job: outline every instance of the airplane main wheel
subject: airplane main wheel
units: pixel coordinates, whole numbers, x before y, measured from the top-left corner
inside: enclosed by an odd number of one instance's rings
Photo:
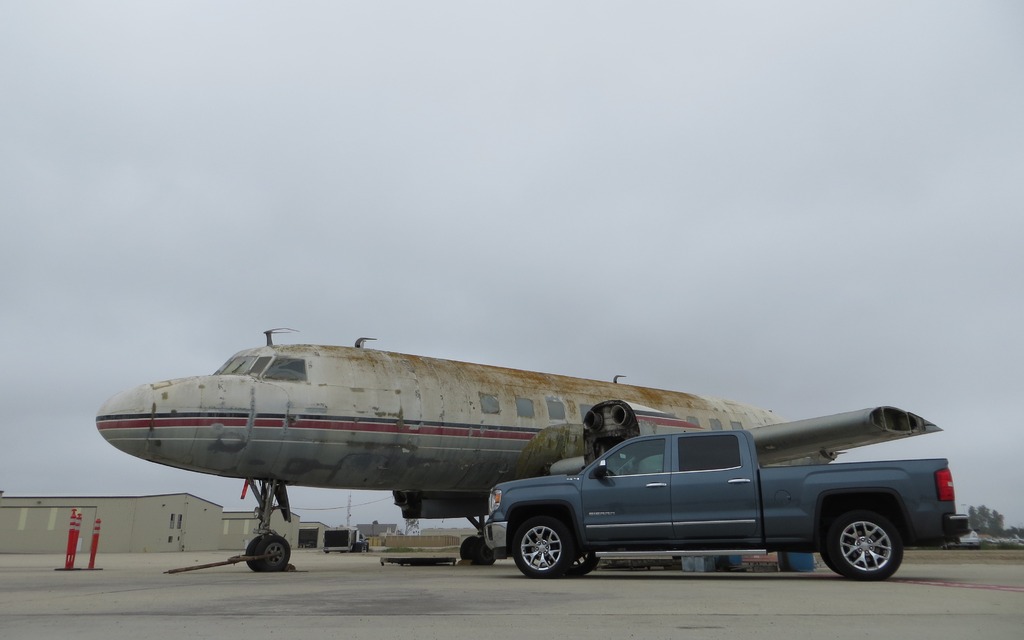
[[[283,571],[287,568],[290,557],[290,545],[283,537],[276,535],[269,535],[261,537],[255,548],[254,556],[267,556],[251,562],[250,567],[259,572],[274,572]]]
[[[481,537],[480,541],[473,558],[472,558],[474,565],[489,566],[495,564],[495,559],[493,551]]]
[[[495,560],[493,550],[487,546],[482,536],[472,536],[465,539],[460,546],[460,558],[464,560],[471,560],[474,565],[490,566],[494,564]]]
[[[483,542],[482,539],[476,536],[470,536],[463,540],[460,546],[460,559],[465,560],[473,560],[478,545]]]

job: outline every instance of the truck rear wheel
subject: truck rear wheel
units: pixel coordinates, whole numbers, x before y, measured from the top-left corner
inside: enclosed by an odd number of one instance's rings
[[[864,581],[874,581],[887,579],[899,568],[903,557],[903,544],[899,531],[888,519],[872,511],[860,510],[841,515],[829,528],[826,541],[828,562],[840,574],[847,578]]]
[[[564,576],[576,558],[575,545],[568,527],[558,519],[547,516],[537,516],[527,520],[517,529],[510,551],[517,566],[524,575],[531,578],[552,578]]]
[[[840,574],[840,572],[835,564],[831,559],[828,553],[827,547],[822,547],[819,551],[819,555],[824,563],[829,569],[835,573]]]

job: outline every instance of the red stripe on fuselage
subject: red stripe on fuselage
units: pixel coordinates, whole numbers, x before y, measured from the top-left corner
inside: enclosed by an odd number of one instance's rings
[[[338,420],[315,420],[297,419],[289,424],[287,430],[319,430],[376,433],[390,433],[398,435],[425,435],[449,437],[475,437],[512,440],[529,440],[536,434],[532,431],[511,431],[485,426],[437,426],[433,425],[411,426],[406,422],[401,426],[397,423],[365,422]],[[100,431],[122,429],[150,429],[156,430],[178,428],[212,429],[215,424],[224,427],[247,427],[246,418],[226,418],[222,417],[208,418],[198,416],[175,418],[158,417],[153,419],[145,418],[134,418],[119,420],[105,420],[96,425]],[[254,428],[283,430],[281,418],[256,418]]]

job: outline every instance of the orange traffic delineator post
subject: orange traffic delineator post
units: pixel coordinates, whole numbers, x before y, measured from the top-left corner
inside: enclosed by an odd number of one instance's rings
[[[74,566],[82,519],[82,514],[78,513],[78,509],[72,509],[69,528],[67,545],[65,566],[61,569],[56,570],[74,570]]]
[[[90,570],[96,570],[95,561],[98,548],[101,526],[101,519],[97,518],[95,521],[90,551],[90,558],[88,568]]]

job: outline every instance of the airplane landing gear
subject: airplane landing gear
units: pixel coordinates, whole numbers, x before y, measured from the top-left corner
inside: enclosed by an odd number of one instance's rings
[[[250,569],[256,572],[270,572],[283,571],[287,568],[291,550],[289,542],[270,528],[271,518],[274,510],[280,510],[286,522],[291,522],[291,516],[285,483],[275,480],[259,480],[247,479],[248,486],[260,504],[254,512],[259,522],[254,532],[256,536],[248,544],[245,552],[246,556],[255,556],[259,559],[245,561]]]
[[[483,538],[478,535],[465,538],[460,546],[460,558],[471,560],[473,565],[489,565],[494,564],[495,559],[492,551],[486,544]]]
[[[460,558],[466,560],[471,560],[473,565],[481,565],[486,566],[493,565],[495,561],[493,550],[485,543],[482,532],[483,518],[478,518],[466,517],[477,529],[479,533],[477,535],[466,538],[460,546]]]

